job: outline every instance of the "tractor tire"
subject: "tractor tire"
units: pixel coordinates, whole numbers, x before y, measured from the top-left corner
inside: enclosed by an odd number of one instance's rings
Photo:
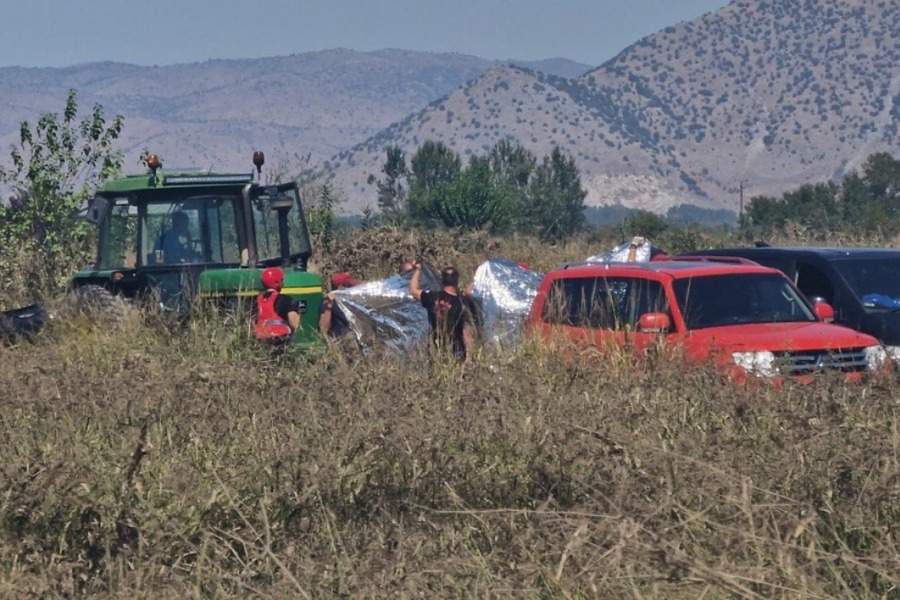
[[[67,302],[68,307],[76,316],[103,323],[124,323],[130,319],[134,311],[133,305],[123,297],[112,293],[104,287],[97,285],[84,285],[75,289],[71,294]]]

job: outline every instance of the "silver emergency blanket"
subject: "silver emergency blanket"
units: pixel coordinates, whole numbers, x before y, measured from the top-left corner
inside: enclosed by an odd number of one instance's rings
[[[518,341],[543,275],[511,261],[502,259],[483,262],[476,270],[473,282],[472,296],[478,312],[484,343],[506,346],[510,343]]]
[[[426,311],[409,293],[410,275],[396,275],[380,280],[368,282],[335,292],[335,301],[347,318],[361,348],[365,351],[380,347],[399,352],[406,352],[430,339],[430,328]],[[542,275],[508,260],[500,259],[485,262],[477,268],[473,282],[472,298],[475,309],[474,319],[486,344],[505,344],[516,341],[520,334]],[[420,281],[422,289],[441,290],[439,277],[428,265],[424,265]]]
[[[410,274],[403,275],[397,274],[385,279],[361,283],[353,287],[335,291],[335,303],[343,312],[361,348],[365,352],[381,347],[402,353],[410,350],[428,339],[430,334],[430,327],[425,309],[409,293]],[[439,279],[429,265],[423,265],[419,283],[423,289],[440,289]]]
[[[636,238],[631,241],[623,243],[608,251],[600,254],[589,257],[584,261],[589,263],[628,262],[628,257],[631,245],[635,243],[635,253],[634,262],[649,262],[651,257],[651,244],[649,240],[644,238]]]

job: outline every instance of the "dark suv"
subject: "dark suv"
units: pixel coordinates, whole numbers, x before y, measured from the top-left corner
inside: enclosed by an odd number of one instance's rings
[[[825,301],[834,308],[835,322],[879,338],[895,361],[900,359],[900,249],[813,247],[765,247],[713,249],[689,253],[689,256],[740,257],[783,271],[811,301]]]

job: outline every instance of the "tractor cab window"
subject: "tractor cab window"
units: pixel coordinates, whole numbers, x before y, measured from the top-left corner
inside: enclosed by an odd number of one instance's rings
[[[97,224],[100,232],[98,244],[98,260],[97,269],[102,270],[128,269],[136,267],[136,256],[135,252],[137,235],[137,207],[129,203],[128,196],[104,197],[97,197],[91,204],[102,206],[104,212]]]
[[[141,221],[142,245],[142,256],[145,265],[201,264],[218,263],[239,263],[240,255],[235,216],[235,204],[237,197],[210,195],[189,197],[176,202],[147,202]]]
[[[304,268],[311,253],[311,248],[308,231],[301,205],[298,190],[294,184],[281,184],[283,185],[260,188],[252,201],[252,210],[257,249],[258,262],[265,264],[280,264],[284,250],[290,263]],[[282,247],[282,233],[286,229],[286,247]]]

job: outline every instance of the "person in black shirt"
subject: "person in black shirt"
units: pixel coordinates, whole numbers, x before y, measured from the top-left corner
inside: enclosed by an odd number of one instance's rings
[[[418,300],[426,310],[431,328],[434,345],[440,350],[449,350],[458,359],[467,361],[472,337],[471,326],[472,322],[468,304],[461,298],[458,287],[459,283],[459,273],[454,267],[446,267],[441,274],[441,282],[442,288],[439,292],[420,288],[421,265],[417,262],[409,286],[410,292],[414,299]]]

